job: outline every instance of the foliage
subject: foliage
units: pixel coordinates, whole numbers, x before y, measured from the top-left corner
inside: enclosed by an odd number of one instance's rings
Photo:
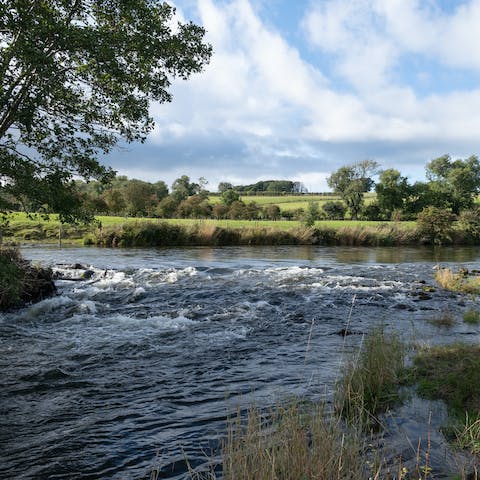
[[[472,208],[475,196],[480,193],[480,162],[476,156],[471,156],[465,160],[459,159],[452,161],[450,155],[444,155],[429,162],[426,167],[427,178],[429,178],[432,190],[437,193],[438,203],[434,204],[437,206],[451,209],[453,213],[457,214],[462,210]]]
[[[222,192],[221,197],[222,202],[228,207],[234,202],[240,200],[240,196],[238,192],[232,189],[227,189]]]
[[[387,169],[380,172],[379,180],[375,186],[375,191],[377,195],[377,203],[385,218],[390,219],[394,210],[403,210],[405,202],[411,192],[408,183],[407,178],[402,176],[398,170],[392,169]]]
[[[477,206],[469,210],[465,210],[461,212],[458,218],[458,225],[459,229],[466,233],[473,241],[478,241],[480,238],[480,207]]]
[[[466,411],[472,414],[480,415],[480,349],[479,345],[454,344],[445,346],[431,347],[420,352],[414,359],[414,378],[419,384],[419,392],[426,397],[441,399],[445,401],[452,412],[463,418]]]
[[[247,192],[251,193],[256,192],[269,192],[273,194],[290,193],[306,193],[307,191],[304,185],[300,182],[296,182],[288,180],[268,180],[264,181],[260,181],[254,184],[248,185],[241,185],[233,187],[236,191],[241,192]]]
[[[382,218],[382,210],[377,201],[363,207],[361,213],[361,218],[365,220],[372,221],[378,220]]]
[[[233,184],[232,184],[228,182],[220,182],[218,185],[217,189],[220,194],[221,194],[228,190],[233,190],[234,188]]]
[[[356,219],[360,211],[364,201],[364,194],[372,189],[374,183],[371,177],[378,170],[378,163],[372,160],[363,160],[365,161],[342,167],[328,177],[327,182],[329,186],[334,192],[339,194],[349,209],[352,219]]]
[[[465,312],[463,316],[463,320],[465,323],[475,325],[480,323],[480,311],[474,309],[470,309]]]
[[[125,198],[126,202],[127,213],[131,216],[147,216],[153,209],[159,200],[157,196],[155,187],[150,183],[134,179],[129,181],[124,189],[123,197]]]
[[[190,196],[198,194],[200,189],[200,185],[196,183],[190,181],[190,179],[187,175],[183,175],[174,181],[172,185],[172,191],[171,196],[178,202],[184,200]]]
[[[310,227],[314,225],[316,221],[319,217],[320,211],[318,202],[312,201],[311,200],[308,204],[307,210],[305,216],[304,222],[306,226]]]
[[[20,258],[17,250],[13,249],[1,248],[0,251],[0,310],[8,308],[17,304],[20,298],[24,274],[24,270],[19,267]]]
[[[442,288],[453,291],[458,292],[472,294],[480,294],[480,276],[475,275],[470,277],[466,271],[460,271],[456,273],[448,268],[441,268],[436,271],[434,276],[436,281]]]
[[[346,433],[339,418],[331,418],[324,409],[323,405],[317,406],[308,405],[292,400],[279,405],[266,413],[256,408],[250,408],[245,420],[240,413],[230,422],[228,436],[223,446],[224,455],[222,477],[227,480],[255,479],[302,480],[308,479],[327,480],[341,480],[366,478],[366,456],[364,452],[364,443],[360,433],[352,428]]]
[[[450,210],[449,210],[432,206],[424,208],[418,215],[417,220],[417,231],[420,236],[430,243],[439,245],[452,242],[453,232],[453,223],[455,217]]]
[[[279,220],[281,216],[281,211],[279,206],[277,205],[269,205],[264,207],[263,212],[264,210],[264,216],[266,219],[273,220]]]
[[[322,209],[326,212],[327,219],[332,220],[342,220],[345,216],[346,208],[343,202],[337,201],[328,201],[322,205]]]
[[[31,211],[42,210],[59,212],[61,219],[71,221],[89,214],[81,209],[81,198],[75,194],[74,176],[105,181],[112,179],[112,171],[97,162],[98,154],[109,152],[121,138],[129,142],[143,140],[154,124],[148,112],[150,101],[166,102],[172,100],[168,89],[174,76],[186,79],[193,73],[201,71],[211,56],[211,47],[203,43],[204,29],[191,23],[174,25],[174,8],[167,3],[154,0],[100,0],[76,0],[16,1],[0,0],[0,79],[2,86],[0,94],[0,171],[2,178],[0,197],[0,209],[4,211],[20,206]]]

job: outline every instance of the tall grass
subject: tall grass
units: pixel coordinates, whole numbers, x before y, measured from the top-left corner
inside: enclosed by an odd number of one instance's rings
[[[472,294],[480,294],[480,275],[469,276],[468,272],[460,271],[455,273],[450,268],[440,268],[435,272],[434,277],[439,286],[447,290],[463,293]]]
[[[344,365],[341,376],[336,386],[335,406],[338,412],[349,422],[368,426],[375,422],[377,414],[384,410],[398,400],[398,384],[404,371],[406,351],[406,347],[395,333],[386,333],[383,326],[372,330],[366,338],[359,352],[349,358]]]
[[[223,478],[230,480],[241,480],[252,479],[260,480],[275,479],[296,480],[312,479],[325,480],[366,478],[366,462],[362,455],[363,441],[357,431],[344,429],[338,418],[327,415],[322,405],[318,406],[304,405],[296,401],[291,401],[285,405],[281,405],[267,415],[254,408],[249,411],[245,421],[239,414],[230,426],[227,440],[224,445]]]

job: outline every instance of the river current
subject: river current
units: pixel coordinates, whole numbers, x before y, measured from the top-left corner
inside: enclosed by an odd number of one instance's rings
[[[160,468],[159,478],[185,479],[187,458],[192,467],[201,466],[217,455],[219,443],[226,430],[226,417],[251,404],[267,406],[288,395],[300,395],[315,399],[329,396],[345,354],[356,349],[371,326],[382,323],[409,339],[427,343],[480,340],[480,327],[461,322],[463,311],[479,307],[474,298],[462,298],[442,290],[425,288],[434,285],[433,272],[437,265],[480,269],[480,249],[474,248],[434,250],[409,248],[393,249],[298,247],[157,249],[108,249],[86,248],[24,247],[23,256],[53,267],[57,275],[58,295],[20,310],[0,315],[0,479],[138,479],[149,478],[152,468]],[[441,328],[430,320],[447,312],[457,319],[452,327]],[[346,328],[352,335],[339,334]]]

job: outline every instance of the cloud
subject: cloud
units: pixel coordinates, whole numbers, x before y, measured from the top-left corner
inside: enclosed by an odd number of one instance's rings
[[[279,30],[264,22],[248,0],[197,0],[195,4],[199,22],[205,26],[214,49],[212,60],[203,73],[183,82],[175,82],[173,88],[174,99],[172,104],[153,105],[151,111],[157,125],[143,151],[144,163],[136,168],[116,157],[123,170],[153,173],[171,182],[174,175],[206,176],[214,185],[220,180],[245,183],[266,178],[290,178],[308,183],[311,189],[325,189],[325,176],[340,166],[364,158],[375,158],[388,166],[409,167],[409,174],[421,175],[422,163],[445,152],[467,155],[478,149],[477,134],[480,127],[480,89],[464,90],[453,87],[448,91],[419,91],[412,78],[428,87],[435,79],[435,73],[426,67],[429,62],[448,72],[458,68],[466,69],[474,75],[480,69],[479,30],[473,27],[480,21],[480,0],[467,2],[447,13],[433,0],[329,0],[309,5],[302,22],[310,46],[289,43]],[[405,73],[407,59],[416,69],[412,75]],[[181,16],[189,18],[185,11],[179,9]]]

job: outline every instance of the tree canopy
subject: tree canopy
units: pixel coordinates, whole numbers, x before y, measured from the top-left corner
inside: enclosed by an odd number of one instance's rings
[[[212,46],[204,43],[204,29],[192,23],[175,23],[175,9],[165,2],[155,0],[0,0],[0,210],[4,211],[19,205],[36,211],[40,208],[60,213],[63,220],[73,220],[81,216],[79,196],[75,196],[74,178],[109,180],[113,174],[112,170],[98,163],[98,155],[109,151],[122,139],[128,142],[143,141],[154,125],[149,113],[150,101],[167,102],[172,98],[168,90],[174,77],[186,79],[193,73],[200,72],[210,59]]]
[[[374,185],[373,179],[370,177],[377,172],[379,166],[378,163],[372,160],[365,160],[351,165],[341,167],[335,172],[330,175],[327,180],[327,184],[332,188],[334,192],[340,194],[347,206],[353,219],[356,219],[362,207],[364,199],[364,193],[369,192]]]

